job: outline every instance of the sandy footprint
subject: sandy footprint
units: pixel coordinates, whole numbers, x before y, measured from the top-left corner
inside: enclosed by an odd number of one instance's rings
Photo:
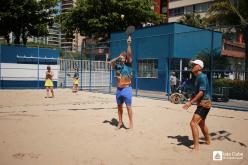
[[[22,160],[25,156],[25,154],[23,153],[18,153],[11,155],[16,159],[21,159]]]
[[[16,159],[21,159],[21,160],[25,158],[26,157],[33,159],[38,159],[40,156],[40,154],[28,153],[18,153],[11,155]]]
[[[40,156],[40,154],[29,153],[27,154],[29,158],[34,159],[38,159]]]

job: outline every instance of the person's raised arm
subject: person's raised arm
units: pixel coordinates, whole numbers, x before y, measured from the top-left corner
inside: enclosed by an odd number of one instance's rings
[[[111,64],[112,68],[114,68],[117,60],[122,56],[126,54],[126,52],[121,52],[120,55],[113,59],[108,62],[109,63]]]
[[[127,47],[128,45],[127,50],[127,62],[132,63],[132,55],[131,48],[131,44],[132,40],[131,42],[131,36],[129,36],[127,40]]]
[[[115,58],[108,62],[109,63],[110,63],[113,69],[115,67],[116,61],[118,58]]]

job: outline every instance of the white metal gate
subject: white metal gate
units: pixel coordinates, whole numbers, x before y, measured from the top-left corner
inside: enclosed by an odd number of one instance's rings
[[[80,79],[79,84],[79,88],[84,89],[100,89],[109,88],[111,84],[111,71],[110,73],[111,68],[110,64],[104,61],[100,61],[82,60],[61,59],[60,59],[59,64],[60,68],[58,76],[58,87],[62,87],[64,88],[73,86],[73,76],[75,71],[74,68],[77,67],[79,68],[79,75]]]

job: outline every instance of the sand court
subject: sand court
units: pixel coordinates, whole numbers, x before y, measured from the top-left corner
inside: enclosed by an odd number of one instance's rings
[[[182,109],[182,105],[176,105],[164,100],[160,100],[138,97],[133,97],[134,126],[134,130],[130,131],[124,128],[117,130],[115,129],[118,123],[117,109],[114,95],[81,91],[75,96],[70,89],[55,89],[55,98],[44,98],[45,94],[45,90],[4,90],[0,91],[0,165],[7,165],[18,164],[23,165],[42,165],[46,164],[61,165],[92,165],[134,165],[187,164],[242,164],[247,164],[248,160],[248,135],[247,131],[248,117],[248,112],[243,112],[213,108],[210,112],[207,119],[210,135],[212,141],[212,145],[205,145],[203,136],[200,131],[201,143],[199,152],[190,152],[193,142],[189,124],[196,106],[192,106],[188,111]],[[243,153],[242,159],[234,160],[213,161],[213,151],[222,151],[226,153]],[[126,109],[124,107],[124,124],[128,127],[128,118]]]

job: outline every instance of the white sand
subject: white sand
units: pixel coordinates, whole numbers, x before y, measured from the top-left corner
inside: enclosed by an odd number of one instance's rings
[[[114,95],[103,94],[99,93],[79,92],[78,95],[73,95],[69,89],[65,90],[60,89],[55,91],[56,98],[50,99],[45,99],[45,90],[6,90],[0,91],[0,165],[92,165],[158,165],[163,164],[174,165],[209,164],[248,164],[248,134],[247,130],[248,120],[248,112],[243,112],[213,108],[210,112],[207,119],[207,123],[211,134],[212,144],[210,145],[200,144],[200,152],[190,152],[190,147],[192,140],[191,131],[189,125],[195,106],[191,107],[188,111],[181,109],[182,105],[176,105],[167,101],[133,97],[134,127],[134,131],[128,131],[123,128],[120,130],[115,130],[117,122],[117,111]],[[225,160],[218,162],[213,161],[212,155],[215,150],[227,152],[238,152],[243,153],[243,160]],[[126,109],[124,109],[124,121],[127,127],[128,121]],[[201,131],[199,136],[203,137]]]

